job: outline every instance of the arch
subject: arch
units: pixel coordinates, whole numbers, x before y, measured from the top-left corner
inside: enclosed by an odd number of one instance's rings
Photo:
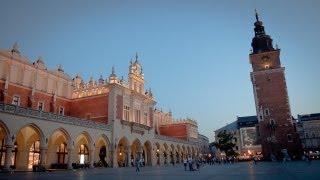
[[[17,163],[16,169],[21,170],[30,170],[34,167],[32,166],[40,165],[40,160],[44,162],[45,160],[45,156],[41,158],[40,157],[40,147],[44,148],[45,146],[46,148],[46,143],[44,139],[44,134],[41,129],[37,125],[33,123],[29,123],[20,128],[16,133],[15,144],[17,148],[17,152],[15,156],[15,160]]]
[[[117,152],[116,150],[117,156],[117,162],[119,167],[124,167],[129,165],[130,164],[129,159],[130,154],[129,153],[129,149],[130,145],[128,139],[126,137],[122,137],[119,141],[120,142],[115,142],[116,144]]]
[[[74,152],[76,152],[72,154],[73,158],[72,159],[76,160],[77,163],[79,163],[80,167],[85,166],[83,167],[88,167],[91,162],[89,162],[90,158],[90,151],[93,150],[94,150],[93,142],[91,137],[89,133],[85,131],[82,132],[77,135],[75,142],[72,142],[73,145],[74,143]]]
[[[55,129],[48,138],[49,138],[48,143],[46,138],[46,140],[48,147],[46,161],[47,168],[56,168],[60,169],[61,168],[66,169],[67,167],[67,161],[68,161],[67,157],[71,155],[69,151],[73,146],[71,142],[71,138],[70,135],[64,128],[60,127],[60,128]]]
[[[154,144],[154,152],[156,159],[156,165],[161,165],[161,148],[160,150],[161,147],[159,143],[157,142],[155,143]]]
[[[2,132],[3,130],[5,137],[8,137],[10,134],[10,132],[7,126],[4,122],[0,120],[0,132]]]
[[[143,157],[142,162],[145,167],[145,165],[149,166],[152,166],[152,145],[150,141],[148,140],[144,143],[143,148]]]

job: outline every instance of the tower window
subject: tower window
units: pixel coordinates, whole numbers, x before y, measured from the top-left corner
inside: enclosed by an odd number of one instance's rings
[[[266,108],[264,112],[265,112],[265,116],[269,116],[270,114],[270,113],[268,108]]]
[[[274,119],[270,119],[270,125],[275,125],[275,123]]]
[[[292,139],[292,135],[291,134],[287,134],[288,142],[292,142],[293,140]]]
[[[265,65],[265,69],[270,69],[270,66],[269,65]]]

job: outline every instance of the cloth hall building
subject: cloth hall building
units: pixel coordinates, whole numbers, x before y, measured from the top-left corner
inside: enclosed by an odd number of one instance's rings
[[[198,142],[198,126],[196,121],[190,118],[174,120],[171,112],[164,112],[155,108],[156,102],[150,88],[146,92],[144,87],[145,79],[137,54],[135,60],[130,62],[127,83],[123,78],[119,79],[116,74],[114,68],[107,79],[100,78],[96,81],[92,79],[87,83],[78,75],[72,79],[60,66],[57,70],[48,70],[41,56],[33,63],[27,58],[22,55],[16,45],[10,50],[0,50],[0,162],[1,170],[8,170],[12,168],[19,170],[31,170],[37,167],[71,169],[81,167],[93,167],[99,165],[115,167],[130,166],[131,162],[140,159],[147,166],[154,166],[169,163],[180,163],[188,156],[195,158],[200,154]]]

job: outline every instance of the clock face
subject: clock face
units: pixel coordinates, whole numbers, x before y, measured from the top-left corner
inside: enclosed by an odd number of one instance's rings
[[[271,60],[269,56],[266,55],[262,57],[261,60],[263,63],[271,62],[269,61]]]

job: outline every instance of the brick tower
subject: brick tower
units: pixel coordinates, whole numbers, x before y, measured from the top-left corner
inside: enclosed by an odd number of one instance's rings
[[[285,67],[281,67],[280,56],[280,49],[273,47],[271,37],[265,33],[263,23],[259,19],[257,12],[256,15],[256,21],[254,24],[255,28],[254,29],[255,35],[251,42],[252,51],[249,56],[252,67],[251,78],[255,100],[257,116],[259,121],[257,128],[258,136],[262,146],[262,152],[266,160],[274,157],[281,158],[290,156],[292,158],[298,158],[302,152],[300,140],[296,129],[295,122],[292,117],[290,107],[284,71]]]

